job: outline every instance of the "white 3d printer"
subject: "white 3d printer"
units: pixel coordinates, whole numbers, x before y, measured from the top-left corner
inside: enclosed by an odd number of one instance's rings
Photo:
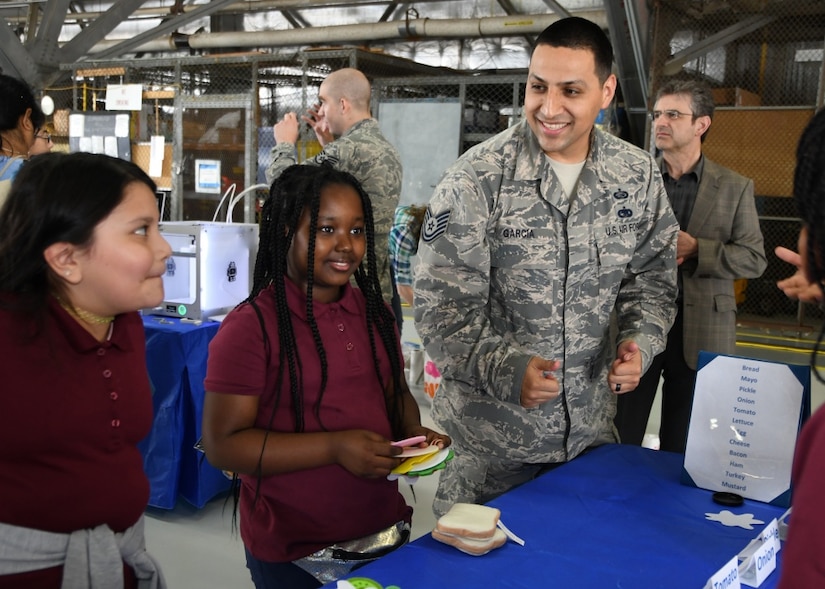
[[[164,291],[164,301],[157,307],[143,310],[147,314],[202,320],[225,314],[246,298],[251,290],[254,266],[257,253],[259,228],[257,224],[194,221],[160,223],[160,233],[169,242],[173,253],[167,261],[167,270],[163,277]]]

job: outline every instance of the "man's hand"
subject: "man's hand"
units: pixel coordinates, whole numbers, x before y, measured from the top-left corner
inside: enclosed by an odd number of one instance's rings
[[[677,243],[677,265],[681,265],[687,258],[695,257],[698,253],[698,240],[686,232],[680,230],[678,234]]]
[[[802,269],[802,261],[799,254],[787,248],[779,246],[775,248],[775,254],[782,260],[797,267],[796,273],[788,278],[777,282],[778,288],[782,290],[786,296],[792,299],[797,299],[804,302],[818,303],[823,300],[823,294],[822,290],[818,284],[809,282]]]
[[[522,384],[520,399],[521,406],[525,408],[534,408],[547,401],[557,398],[560,391],[559,384],[553,372],[559,369],[561,365],[560,361],[546,360],[536,356],[529,361]]]
[[[412,287],[409,285],[397,285],[397,290],[400,297],[402,301],[411,306],[413,305],[414,296]]]
[[[322,147],[334,140],[334,137],[329,127],[328,121],[320,112],[320,105],[316,104],[308,108],[306,115],[302,115],[301,119],[309,125],[315,133],[318,140]]]
[[[299,134],[299,126],[297,116],[293,111],[285,114],[284,118],[273,127],[273,132],[276,143],[289,143],[294,144],[297,142]]]
[[[633,391],[638,385],[642,375],[642,355],[638,345],[633,340],[625,340],[619,344],[617,351],[617,356],[611,366],[611,369],[608,375],[608,383],[612,391],[618,394],[622,394]]]

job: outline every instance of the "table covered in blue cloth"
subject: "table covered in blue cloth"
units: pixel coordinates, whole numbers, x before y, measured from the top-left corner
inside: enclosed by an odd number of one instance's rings
[[[178,319],[146,315],[143,319],[146,335],[147,365],[153,393],[154,423],[150,434],[139,445],[144,457],[144,466],[151,486],[149,506],[173,509],[179,495],[196,507],[201,508],[212,498],[229,488],[230,483],[221,471],[208,464],[203,454],[192,447],[200,437],[204,394],[203,381],[205,376],[208,346],[221,324],[214,322],[204,322],[199,325],[183,322]]]
[[[683,455],[630,446],[608,445],[596,449],[488,503],[500,509],[502,523],[527,542],[523,547],[511,541],[483,556],[469,556],[426,535],[383,558],[355,571],[350,577],[367,577],[386,587],[394,585],[402,589],[463,588],[534,589],[540,587],[603,589],[702,589],[711,576],[739,553],[774,518],[780,518],[785,509],[750,500],[740,507],[723,507],[712,502],[712,492],[679,483]],[[736,514],[751,514],[763,522],[751,530],[728,526],[706,519],[706,513],[718,513],[726,509]],[[763,588],[777,587],[778,569],[762,584]]]

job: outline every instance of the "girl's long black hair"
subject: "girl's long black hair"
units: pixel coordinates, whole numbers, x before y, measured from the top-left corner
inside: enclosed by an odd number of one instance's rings
[[[383,300],[375,255],[373,214],[370,199],[354,176],[325,165],[292,165],[275,180],[261,211],[260,236],[251,292],[245,303],[255,305],[255,299],[271,285],[278,319],[279,364],[275,400],[266,430],[271,430],[284,386],[285,368],[289,376],[289,394],[292,401],[294,432],[304,432],[304,391],[300,358],[286,296],[287,255],[303,212],[308,211],[310,216],[307,264],[306,312],[321,365],[321,382],[318,400],[312,410],[322,427],[320,408],[328,380],[327,356],[313,312],[313,283],[315,239],[322,190],[329,185],[344,185],[352,187],[360,197],[364,213],[366,242],[365,257],[353,276],[366,299],[366,320],[375,371],[383,390],[393,434],[399,436],[403,433],[402,371],[395,317]],[[380,341],[390,361],[391,382],[384,382],[380,370],[377,349]],[[258,463],[258,488],[266,436]],[[267,327],[262,323],[265,344],[268,348]]]
[[[793,192],[798,214],[807,230],[807,266],[810,279],[818,284],[825,293],[825,109],[821,109],[804,130],[797,147],[797,163],[795,171]],[[825,379],[817,370],[816,359],[820,351],[825,333],[825,324],[819,334],[810,359],[810,364],[817,379],[825,384]]]

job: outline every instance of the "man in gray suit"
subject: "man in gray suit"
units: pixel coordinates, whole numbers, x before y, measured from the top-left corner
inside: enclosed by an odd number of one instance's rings
[[[680,225],[677,247],[678,280],[677,317],[669,333],[666,350],[655,358],[635,391],[619,396],[615,422],[623,443],[639,445],[642,441],[661,376],[664,380],[662,387],[662,413],[659,436],[662,450],[684,453],[695,384],[699,350],[733,355],[736,343],[736,308],[734,285],[735,279],[760,277],[767,264],[754,198],[753,181],[703,157],[701,146],[713,119],[714,101],[708,85],[694,80],[670,80],[658,92],[652,115],[656,146],[663,153],[659,161],[667,194]]]

